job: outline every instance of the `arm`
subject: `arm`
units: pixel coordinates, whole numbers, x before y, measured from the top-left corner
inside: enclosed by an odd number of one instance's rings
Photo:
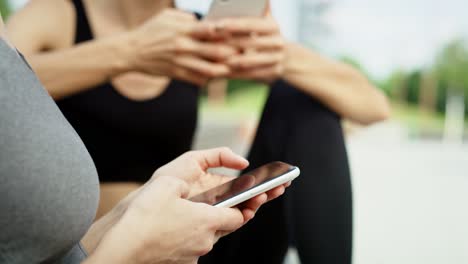
[[[139,27],[131,31],[100,38],[74,46],[73,42],[75,31],[75,12],[73,6],[68,1],[60,0],[35,0],[28,3],[26,7],[13,16],[8,25],[10,31],[14,33],[11,37],[12,41],[26,56],[31,65],[50,94],[56,99],[61,98],[83,91],[125,72],[134,71],[155,75],[167,76],[202,85],[213,77],[227,74],[229,70],[224,64],[218,63],[235,52],[232,48],[226,45],[208,43],[191,37],[190,31],[196,29],[198,23],[193,15],[179,11],[168,9],[151,18]]]
[[[230,178],[219,175],[207,173],[207,169],[221,166],[236,169],[242,169],[248,166],[248,162],[228,149],[223,148],[209,150],[189,152],[157,170],[150,181],[127,197],[107,215],[93,225],[82,241],[91,257],[84,263],[164,263],[169,260],[173,263],[194,263],[198,257],[207,253],[218,239],[234,231],[254,217],[255,211],[264,203],[281,195],[287,185],[281,186],[248,201],[239,209],[213,207],[205,204],[194,203],[186,200],[192,192],[204,191]],[[172,177],[166,175],[178,175]]]
[[[21,52],[25,55],[41,81],[53,98],[58,99],[80,92],[105,81],[115,75],[128,70],[128,64],[125,59],[131,48],[124,36],[120,36],[87,42],[73,47],[76,15],[73,6],[70,2],[61,0],[35,0],[28,3],[23,9],[19,11],[9,20],[8,25],[10,39]]]
[[[251,79],[266,82],[271,82],[280,78],[289,82],[307,94],[317,99],[341,116],[362,124],[370,124],[387,118],[390,112],[388,103],[384,95],[370,83],[362,74],[345,64],[333,61],[317,54],[297,44],[287,43],[281,35],[278,25],[271,16],[262,18],[227,19],[220,22],[220,27],[229,34],[237,36],[227,41],[232,45],[237,47],[244,52],[231,58],[228,62],[233,72],[231,76],[236,78]]]
[[[390,108],[387,100],[384,94],[376,88],[360,73],[348,65],[328,59],[301,46],[289,42],[286,46],[286,56],[284,70],[282,77],[287,81],[301,90],[319,100],[341,116],[362,124],[369,124],[389,118]]]

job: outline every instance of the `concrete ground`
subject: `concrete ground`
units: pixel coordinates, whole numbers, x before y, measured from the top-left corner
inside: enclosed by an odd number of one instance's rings
[[[425,141],[408,141],[406,131],[397,124],[387,123],[354,132],[348,139],[348,148],[353,178],[355,218],[354,225],[354,264],[415,264],[468,263],[468,145],[446,145],[439,142]],[[245,153],[247,145],[239,135],[240,125],[227,122],[211,122],[206,120],[201,123],[197,144],[198,148],[226,145],[230,146],[240,153]],[[295,250],[291,250],[286,260],[286,264],[300,264]]]
[[[468,145],[446,145],[439,142],[406,140],[393,130],[394,126],[382,125],[370,129],[348,140],[349,154],[352,168],[355,209],[355,237],[354,264],[413,264],[468,263]]]

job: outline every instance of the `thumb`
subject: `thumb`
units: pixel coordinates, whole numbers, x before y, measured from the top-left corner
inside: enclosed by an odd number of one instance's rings
[[[161,189],[162,189],[180,198],[186,199],[189,195],[190,189],[187,183],[183,180],[178,178],[178,177],[165,176],[161,176],[155,180],[154,183],[156,185]]]

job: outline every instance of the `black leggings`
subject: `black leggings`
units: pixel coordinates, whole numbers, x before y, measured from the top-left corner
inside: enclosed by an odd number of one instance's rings
[[[303,264],[346,264],[351,263],[352,237],[352,198],[349,168],[340,118],[318,102],[284,82],[277,82],[273,86],[264,110],[249,157],[251,169],[275,160],[285,161],[301,168],[301,176],[297,178],[284,196],[263,206],[252,221],[239,231],[221,240],[210,254],[200,259],[201,264],[216,263],[222,264],[239,263],[282,264],[288,247],[291,243],[296,246]]]

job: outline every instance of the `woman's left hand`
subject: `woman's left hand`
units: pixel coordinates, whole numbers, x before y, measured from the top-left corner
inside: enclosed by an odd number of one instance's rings
[[[184,180],[189,186],[189,192],[188,197],[192,197],[210,189],[233,179],[234,178],[209,172],[209,168],[214,168],[223,167],[231,169],[240,170],[244,169],[249,165],[248,161],[233,152],[228,147],[205,150],[191,151],[180,156],[171,162],[160,168],[154,173],[150,182],[159,177],[164,176],[172,176]],[[289,183],[275,188],[265,193],[255,197],[245,202],[239,206],[246,222],[252,219],[261,205],[282,195]]]
[[[248,79],[270,83],[282,77],[284,69],[284,63],[286,56],[286,42],[281,33],[278,24],[270,14],[260,18],[238,18],[226,19],[218,21],[216,27],[218,32],[223,36],[227,36],[225,38],[228,43],[239,50],[238,54],[234,55],[228,59],[226,63],[231,69],[232,74],[227,77],[241,79]]]

